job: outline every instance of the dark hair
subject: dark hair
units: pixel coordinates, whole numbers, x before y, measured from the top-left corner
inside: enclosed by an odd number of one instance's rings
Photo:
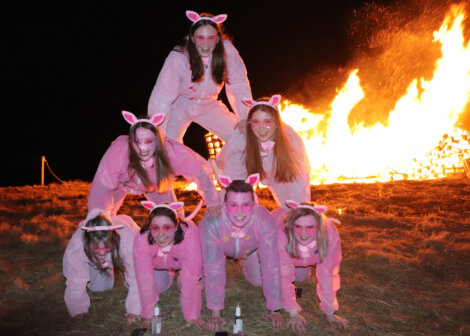
[[[101,263],[95,255],[90,251],[90,245],[92,244],[97,246],[101,242],[103,242],[106,248],[110,248],[111,250],[112,261],[114,267],[122,267],[123,263],[119,255],[120,241],[120,236],[116,230],[108,230],[86,231],[84,229],[83,240],[84,252],[88,258],[100,271],[104,270]],[[88,221],[85,225],[87,227],[110,226],[113,224],[104,215],[98,215]]]
[[[154,244],[155,242],[149,228],[152,221],[155,217],[160,216],[165,216],[169,218],[173,222],[176,227],[176,230],[174,236],[174,244],[176,245],[184,240],[184,232],[181,225],[188,227],[187,223],[179,220],[175,214],[171,209],[164,207],[158,207],[151,211],[146,224],[142,226],[140,233],[143,234],[149,230],[147,238],[150,245]]]
[[[157,184],[157,192],[165,192],[171,185],[171,177],[173,173],[173,169],[170,163],[170,161],[166,152],[164,140],[159,129],[159,128],[148,122],[138,122],[130,128],[128,140],[129,154],[129,160],[128,171],[129,177],[132,181],[136,174],[149,191],[153,191],[153,186],[148,176],[146,169],[142,166],[141,161],[134,147],[134,145],[136,138],[136,133],[139,128],[144,128],[154,132],[156,139],[156,148],[154,154]]]
[[[205,72],[202,60],[193,41],[193,37],[196,30],[202,26],[209,25],[217,30],[218,41],[212,53],[211,70],[213,80],[219,85],[221,85],[225,82],[227,82],[227,74],[225,56],[225,49],[223,43],[224,39],[228,40],[228,36],[223,33],[223,27],[221,24],[217,24],[210,20],[203,19],[191,25],[189,32],[189,35],[184,38],[178,43],[174,49],[175,51],[182,52],[186,51],[189,57],[190,67],[192,72],[191,81],[196,82],[202,81]],[[204,17],[213,17],[213,15],[208,13],[201,13],[200,16]]]
[[[247,121],[245,159],[245,163],[248,175],[259,172],[261,179],[266,178],[266,173],[263,168],[262,162],[259,149],[258,139],[253,131],[249,122],[255,112],[260,111],[270,114],[273,117],[276,127],[274,134],[274,140],[275,142],[274,151],[275,171],[274,178],[276,182],[281,183],[291,182],[296,179],[300,172],[299,166],[300,164],[294,157],[290,144],[285,131],[284,124],[281,120],[278,109],[266,104],[258,104],[251,108],[248,114]],[[269,101],[269,98],[262,98],[257,101]]]
[[[252,185],[242,180],[235,180],[230,183],[230,185],[226,188],[226,192],[224,196],[224,202],[228,201],[227,200],[228,194],[230,192],[244,193],[247,192],[251,193],[253,201],[254,199],[254,193]]]

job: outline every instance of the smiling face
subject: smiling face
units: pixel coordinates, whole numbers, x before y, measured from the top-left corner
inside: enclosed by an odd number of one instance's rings
[[[107,254],[111,252],[111,248],[105,246],[105,243],[101,240],[98,244],[94,243],[90,243],[90,251],[101,263],[102,264],[105,262]]]
[[[203,25],[196,29],[193,35],[192,40],[194,43],[198,52],[201,57],[209,57],[212,53],[216,46],[219,40],[217,29],[210,25]]]
[[[160,247],[164,247],[174,242],[174,237],[176,229],[176,225],[169,217],[165,216],[155,216],[152,220],[149,226],[150,232],[154,240]]]
[[[157,137],[156,139],[155,133],[148,129],[142,127],[138,127],[135,134],[135,139],[133,143],[133,147],[139,159],[143,161],[147,161],[155,155],[156,145]]]
[[[224,204],[224,208],[232,224],[239,227],[244,227],[252,217],[254,204],[253,195],[251,192],[238,192],[228,191]]]
[[[254,112],[249,120],[250,126],[255,136],[261,141],[265,141],[272,140],[274,136],[276,128],[276,125],[274,117],[271,114],[261,110],[257,110],[259,111]]]
[[[317,222],[314,216],[310,215],[300,217],[293,223],[292,227],[292,231],[294,238],[298,243],[302,245],[306,245],[313,241],[317,236]]]

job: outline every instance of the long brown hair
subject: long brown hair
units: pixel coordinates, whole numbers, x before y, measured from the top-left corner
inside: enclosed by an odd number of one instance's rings
[[[123,263],[119,255],[120,241],[120,237],[116,230],[98,230],[96,231],[84,231],[83,240],[84,251],[89,260],[102,272],[104,270],[101,263],[96,256],[96,255],[91,252],[90,245],[98,246],[100,242],[103,242],[105,247],[111,249],[111,255],[114,267],[122,267]],[[85,224],[86,227],[107,226],[111,226],[112,224],[105,216],[99,215],[91,219]]]
[[[187,36],[180,41],[174,49],[175,51],[182,52],[186,51],[188,55],[192,73],[191,82],[197,82],[202,81],[205,72],[202,60],[193,41],[193,37],[196,30],[200,27],[207,25],[211,26],[217,30],[218,41],[212,53],[211,70],[213,80],[219,85],[221,85],[225,82],[227,82],[227,74],[225,56],[225,51],[223,43],[224,39],[229,40],[228,36],[224,34],[222,24],[217,24],[209,20],[203,19],[191,25],[188,36]],[[201,13],[200,16],[213,17],[213,15],[208,13]]]
[[[295,239],[293,233],[293,226],[296,220],[301,217],[306,216],[313,216],[317,224],[317,238],[316,236],[317,243],[317,247],[320,258],[320,262],[322,262],[326,256],[328,251],[328,237],[325,224],[324,217],[323,215],[311,209],[302,207],[298,207],[290,212],[287,216],[285,220],[285,232],[287,236],[288,241],[286,247],[287,252],[291,257],[298,258],[297,249],[297,245],[298,243]]]
[[[138,122],[130,128],[128,140],[129,156],[128,172],[130,179],[134,179],[136,174],[149,191],[153,191],[153,186],[149,178],[146,170],[142,165],[134,146],[136,139],[136,133],[138,128],[144,128],[154,132],[156,139],[156,147],[154,156],[157,182],[157,192],[165,192],[171,185],[171,177],[173,173],[173,169],[170,163],[168,156],[166,152],[164,140],[158,127],[155,126],[147,122]]]
[[[263,168],[259,147],[259,143],[258,139],[253,131],[249,122],[255,112],[260,111],[270,114],[273,118],[275,122],[275,127],[274,138],[275,144],[274,148],[275,168],[275,173],[274,178],[276,182],[281,183],[293,182],[300,173],[299,165],[301,164],[294,157],[290,143],[285,131],[284,124],[281,120],[279,112],[276,108],[266,104],[258,104],[251,108],[248,114],[246,136],[246,147],[245,151],[246,163],[246,167],[248,175],[259,172],[262,179],[266,177],[266,173]],[[262,98],[257,101],[267,101],[270,99]]]

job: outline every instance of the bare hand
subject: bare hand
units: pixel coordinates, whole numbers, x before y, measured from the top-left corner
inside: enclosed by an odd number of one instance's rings
[[[348,329],[349,325],[349,321],[345,319],[344,319],[339,316],[335,314],[330,314],[332,315],[326,315],[327,320],[332,324],[336,325],[339,329]]]
[[[193,320],[186,320],[186,326],[193,325],[200,329],[207,329],[207,325],[205,321],[201,319],[197,319]]]
[[[290,327],[295,334],[303,334],[306,330],[306,324],[307,324],[305,319],[301,314],[297,314],[295,315],[291,315],[289,320],[287,323],[287,327]]]
[[[246,134],[247,122],[246,120],[242,120],[240,121],[235,125],[234,129],[238,129],[241,134]]]
[[[272,325],[275,330],[281,330],[284,326],[284,321],[281,314],[282,313],[271,311],[263,317],[265,318],[265,319],[272,322]]]
[[[131,325],[132,323],[140,321],[140,317],[139,315],[135,315],[130,313],[126,313],[126,315],[125,315],[127,319],[127,325]]]
[[[149,329],[152,327],[152,319],[144,318],[142,320],[142,327]]]
[[[78,314],[74,316],[72,316],[72,319],[77,320],[81,320],[89,314],[87,313],[81,313],[83,314]]]
[[[212,207],[208,207],[207,210],[208,214],[212,217],[216,217],[220,216],[221,212],[221,206],[214,206]]]
[[[221,316],[221,311],[212,311],[211,316],[207,321],[206,323],[206,327],[209,331],[214,332],[218,331],[219,327],[226,323],[226,319],[225,318]]]

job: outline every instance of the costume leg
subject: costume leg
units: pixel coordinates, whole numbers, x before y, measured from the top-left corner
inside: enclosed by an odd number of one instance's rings
[[[295,267],[296,277],[295,282],[301,282],[306,280],[310,277],[311,271],[311,266],[307,266],[309,267]]]
[[[179,98],[175,102],[172,107],[171,118],[166,126],[166,132],[165,136],[169,138],[173,139],[183,144],[183,137],[188,127],[192,121],[192,117],[188,113],[188,108],[192,108],[191,107],[185,99]]]
[[[113,269],[107,269],[103,271],[99,271],[99,270],[90,265],[89,268],[90,276],[90,280],[87,286],[90,291],[95,292],[101,292],[112,288],[114,283],[114,273]]]
[[[262,286],[261,269],[259,257],[257,251],[252,252],[245,260],[242,260],[242,267],[245,278],[250,283],[255,286]]]
[[[158,288],[159,293],[162,293],[171,287],[175,275],[175,271],[171,270],[154,270],[154,279],[157,285],[157,290]]]
[[[127,194],[122,187],[118,187],[118,189],[114,191],[113,196],[114,203],[113,208],[111,211],[110,216],[112,217],[116,216]]]
[[[215,134],[225,141],[229,138],[233,131],[236,124],[236,118],[235,114],[229,111],[225,104],[220,101],[214,101],[214,103],[207,106],[208,112],[204,114],[194,117],[193,121],[197,123],[211,132]]]

